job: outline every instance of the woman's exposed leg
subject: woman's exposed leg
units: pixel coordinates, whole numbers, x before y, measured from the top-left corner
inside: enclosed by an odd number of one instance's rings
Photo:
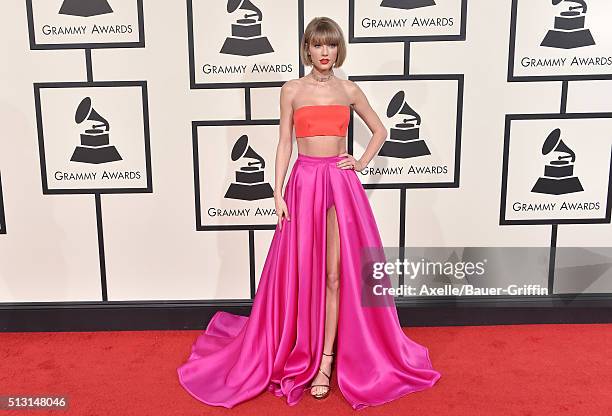
[[[323,351],[327,354],[332,353],[337,330],[339,289],[340,253],[340,248],[339,231],[335,206],[332,206],[327,212],[327,253],[326,257],[327,261],[326,268],[327,277],[326,282],[326,308],[325,337]],[[334,357],[323,355],[320,368],[325,374],[330,374],[332,361]],[[330,381],[323,375],[319,371],[313,380],[312,384],[320,384],[327,385]],[[323,393],[328,389],[325,387],[312,387],[311,394],[319,394]]]

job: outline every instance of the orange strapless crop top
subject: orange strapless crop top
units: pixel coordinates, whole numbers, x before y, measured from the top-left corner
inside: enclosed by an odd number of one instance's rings
[[[295,109],[293,113],[293,119],[296,137],[323,136],[346,136],[350,115],[350,107],[347,105],[307,105]]]

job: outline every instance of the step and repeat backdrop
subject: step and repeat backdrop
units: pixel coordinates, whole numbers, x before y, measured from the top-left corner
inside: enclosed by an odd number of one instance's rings
[[[500,303],[514,295],[559,296],[612,296],[611,168],[612,144],[612,3],[606,0],[185,0],[161,2],[142,0],[10,0],[3,3],[1,31],[4,41],[0,103],[0,303],[17,304],[31,302],[194,301],[247,300],[253,298],[276,224],[272,191],[279,119],[279,92],[283,83],[311,71],[300,64],[298,47],[305,25],[315,16],[330,16],[342,26],[348,45],[348,59],[335,74],[358,83],[388,130],[388,138],[368,168],[358,174],[369,197],[385,246],[406,248],[403,256],[458,262],[483,262],[486,275],[467,278],[440,273],[435,283],[441,287],[470,284],[483,290],[511,285],[543,289],[536,293],[498,293]],[[371,136],[364,122],[353,111],[348,135],[349,151],[359,158]],[[454,294],[442,291],[428,294],[432,298]],[[298,151],[294,142],[292,164]]]

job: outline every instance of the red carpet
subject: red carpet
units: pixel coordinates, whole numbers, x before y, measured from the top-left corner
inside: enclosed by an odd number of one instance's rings
[[[586,325],[542,325],[409,328],[405,330],[411,338],[429,347],[433,365],[443,376],[433,389],[410,394],[392,403],[355,412],[341,396],[334,379],[332,395],[321,403],[307,396],[296,406],[288,407],[283,400],[265,392],[257,398],[232,409],[210,407],[195,400],[178,385],[175,368],[187,358],[191,344],[199,331],[96,332],[78,333],[0,333],[0,396],[23,394],[34,395],[68,395],[70,400],[69,411],[0,411],[0,415],[52,414],[59,415],[226,415],[356,415],[519,415],[523,416],[558,415],[612,415],[612,324]]]

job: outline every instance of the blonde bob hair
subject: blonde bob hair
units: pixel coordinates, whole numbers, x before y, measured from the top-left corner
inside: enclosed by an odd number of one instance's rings
[[[308,24],[301,39],[300,48],[300,58],[303,65],[308,66],[313,66],[313,63],[309,55],[308,50],[310,44],[316,44],[337,45],[337,58],[334,67],[339,68],[343,63],[347,54],[347,48],[342,30],[338,24],[330,18],[326,17],[314,17]]]

